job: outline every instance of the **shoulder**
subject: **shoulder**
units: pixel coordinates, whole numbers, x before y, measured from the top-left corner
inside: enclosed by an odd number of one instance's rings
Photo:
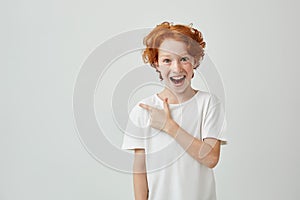
[[[213,106],[221,102],[219,97],[213,93],[204,91],[200,91],[199,89],[197,97],[198,103],[203,104],[209,106]]]

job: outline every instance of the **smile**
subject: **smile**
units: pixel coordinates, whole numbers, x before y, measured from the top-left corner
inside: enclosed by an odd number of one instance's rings
[[[180,84],[181,83],[185,80],[186,76],[184,75],[180,75],[182,76],[174,76],[170,77],[170,80],[175,84]]]

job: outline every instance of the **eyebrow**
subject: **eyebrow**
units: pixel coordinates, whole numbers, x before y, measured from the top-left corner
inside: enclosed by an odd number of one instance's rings
[[[186,55],[190,56],[191,55],[187,52],[184,52],[180,54],[175,54],[178,56],[182,56],[180,57],[184,56],[188,56]],[[171,55],[167,53],[160,53],[159,56],[161,57],[165,56],[163,57],[170,57]],[[172,54],[174,54],[173,52]]]

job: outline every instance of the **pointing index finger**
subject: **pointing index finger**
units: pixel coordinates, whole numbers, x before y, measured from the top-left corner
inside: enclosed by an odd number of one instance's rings
[[[140,103],[139,106],[147,110],[147,111],[151,111],[152,107],[146,104]]]

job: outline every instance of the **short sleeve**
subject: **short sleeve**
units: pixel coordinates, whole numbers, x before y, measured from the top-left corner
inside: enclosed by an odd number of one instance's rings
[[[226,144],[227,141],[226,136],[227,123],[226,120],[224,104],[214,95],[212,95],[210,100],[208,104],[207,112],[204,116],[204,118],[202,126],[202,139],[209,138],[214,138],[222,141],[222,144]]]
[[[140,148],[142,149],[146,149],[146,143],[147,135],[149,135],[149,128],[150,130],[149,121],[149,115],[147,111],[142,108],[138,105],[136,105],[131,111],[129,115],[129,117],[124,134],[122,146],[121,148],[124,149],[136,149]]]

